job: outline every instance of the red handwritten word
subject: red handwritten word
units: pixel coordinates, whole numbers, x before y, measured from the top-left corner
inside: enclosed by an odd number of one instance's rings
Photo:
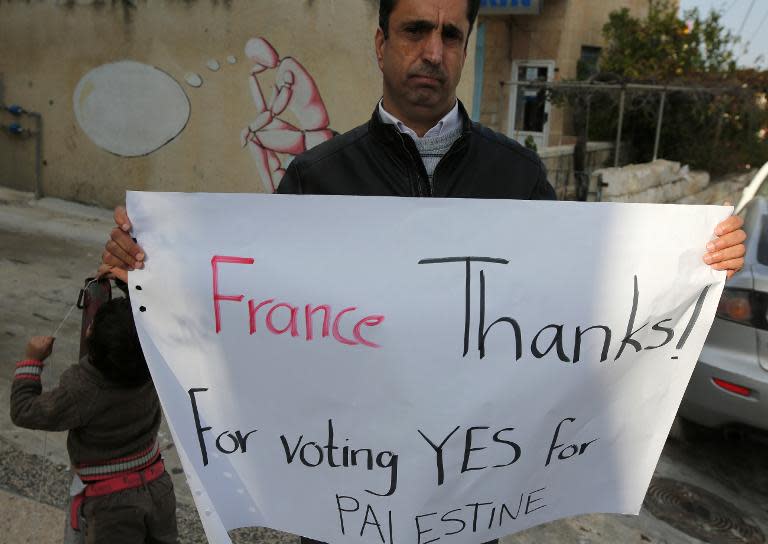
[[[234,296],[230,296],[220,295],[218,289],[218,263],[239,264],[254,264],[254,259],[250,258],[246,258],[219,256],[214,256],[211,261],[213,275],[213,293],[214,309],[216,328],[216,332],[219,333],[221,329],[220,308],[220,300],[242,302],[244,295]]]
[[[331,306],[326,304],[318,305],[306,304],[303,311],[304,335],[306,341],[314,340],[314,315],[322,311],[323,315],[322,319],[321,338],[331,336],[341,344],[352,346],[361,345],[372,348],[379,348],[379,345],[364,338],[362,334],[362,327],[374,327],[380,325],[386,318],[382,315],[368,315],[357,321],[351,330],[351,336],[342,334],[342,317],[356,311],[357,307],[347,307],[335,314]],[[252,336],[257,332],[259,311],[268,307],[262,314],[266,330],[275,335],[282,335],[289,332],[292,337],[299,337],[300,312],[299,307],[285,302],[277,302],[271,298],[256,302],[253,298],[248,300],[249,332]],[[218,264],[239,264],[252,265],[255,261],[251,258],[223,256],[215,256],[211,259],[212,271],[214,312],[216,333],[221,333],[220,301],[240,302],[246,297],[242,294],[221,294],[219,290]],[[275,324],[276,316],[278,312],[289,318],[282,328]]]

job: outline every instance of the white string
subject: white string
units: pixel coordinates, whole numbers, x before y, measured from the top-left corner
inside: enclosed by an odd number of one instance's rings
[[[51,335],[51,336],[55,338],[57,334],[66,321],[77,306],[77,302],[75,302],[70,308],[62,320]],[[98,278],[94,278],[84,286],[82,290],[86,291],[91,284],[98,281]]]
[[[47,473],[45,471],[45,462],[47,459],[47,444],[48,432],[45,430],[43,441],[43,463],[41,463],[41,470],[40,483],[38,489],[38,500],[42,500],[43,488],[47,487],[48,481]],[[64,317],[58,325],[52,334],[51,337],[55,338],[57,334],[72,313],[77,307],[79,300],[77,301],[69,309]],[[82,292],[85,293],[85,292],[91,284],[98,281],[98,278],[94,278],[83,287]]]
[[[75,303],[69,310],[63,319],[51,335],[54,339],[55,338],[57,334],[68,318],[74,310],[76,308],[77,304]]]

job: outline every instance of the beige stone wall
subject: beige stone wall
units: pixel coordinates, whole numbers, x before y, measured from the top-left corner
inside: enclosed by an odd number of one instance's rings
[[[608,168],[595,171],[592,178],[592,183],[595,188],[599,177],[606,185],[602,188],[601,201],[612,202],[692,204],[721,205],[726,202],[737,203],[741,197],[742,192],[752,179],[757,171],[740,172],[711,182],[708,172],[701,171],[690,171],[679,163],[665,160],[659,160],[649,163],[636,164],[618,168]]]
[[[608,20],[608,16],[611,12],[627,7],[634,16],[639,17],[646,16],[648,9],[648,0],[571,0],[568,4],[567,12],[565,16],[568,23],[564,28],[558,60],[560,79],[572,79],[576,77],[577,64],[580,57],[582,46],[590,46],[603,47],[605,43],[602,33],[603,26]]]
[[[708,188],[710,181],[709,173],[701,171],[692,172],[679,163],[665,160],[658,160],[650,163],[635,164],[617,168],[608,168],[595,171],[593,176],[603,181],[602,201],[611,202],[656,203],[673,203],[691,199]]]
[[[176,191],[264,191],[252,154],[241,144],[241,132],[255,119],[257,111],[249,89],[249,77],[253,64],[244,56],[244,46],[251,38],[264,37],[282,57],[293,57],[305,67],[316,83],[330,119],[329,127],[341,133],[367,120],[381,92],[381,77],[374,56],[373,38],[377,23],[378,2],[374,0],[40,0],[11,0],[0,3],[0,69],[3,91],[0,100],[41,112],[44,120],[44,194],[108,206],[123,202],[125,189]],[[74,114],[73,93],[81,80],[91,69],[120,60],[132,60],[160,69],[180,84],[189,99],[190,115],[184,129],[166,145],[146,155],[128,158],[110,153],[87,136]],[[34,175],[33,140],[22,141],[2,134],[0,138],[0,183],[32,191]],[[475,49],[473,37],[459,95],[471,111]],[[184,81],[186,73],[199,73],[204,83],[196,89]],[[275,69],[260,75],[268,99]],[[212,72],[205,64],[214,58],[221,68]],[[2,113],[0,123],[7,124],[12,118]],[[298,119],[286,113],[285,120],[296,124]],[[225,59],[236,56],[234,65]]]
[[[554,60],[556,68],[555,80],[575,79],[582,46],[604,47],[602,28],[607,21],[610,12],[626,6],[636,16],[647,14],[648,0],[545,0],[541,15],[535,16],[483,17],[486,26],[486,51],[493,51],[485,57],[481,121],[497,130],[505,131],[509,112],[509,86],[502,88],[498,82],[511,80],[512,62],[516,60]],[[550,116],[550,130],[549,145],[555,146],[572,143],[569,116],[560,108],[553,107]]]

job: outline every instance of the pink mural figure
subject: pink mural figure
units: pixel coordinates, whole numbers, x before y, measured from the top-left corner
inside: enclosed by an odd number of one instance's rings
[[[301,64],[291,57],[280,58],[270,43],[262,38],[255,38],[248,41],[245,48],[245,54],[253,63],[249,86],[258,115],[242,133],[242,146],[248,147],[256,162],[259,175],[267,192],[275,192],[289,164],[293,157],[333,137],[333,132],[328,128],[329,118],[315,81]],[[266,102],[258,76],[263,72],[276,69],[271,98]],[[280,117],[289,111],[298,123],[298,127]]]

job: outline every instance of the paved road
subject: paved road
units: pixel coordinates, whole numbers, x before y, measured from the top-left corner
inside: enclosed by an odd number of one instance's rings
[[[553,523],[505,538],[502,544],[591,543],[640,543],[693,544],[703,542],[738,544],[768,544],[768,446],[750,439],[726,441],[719,437],[693,442],[675,438],[675,429],[663,452],[641,516],[590,515]],[[110,212],[50,199],[34,202],[28,194],[0,189],[0,360],[6,369],[0,368],[0,406],[7,407],[14,361],[21,357],[26,339],[33,334],[51,334],[73,304],[83,280],[92,274],[111,222]],[[0,411],[0,533],[4,542],[60,543],[69,478],[64,433],[31,432],[13,427],[6,407]],[[164,426],[160,441],[176,486],[182,542],[206,542],[168,431]],[[54,385],[62,371],[76,358],[79,344],[80,318],[75,310],[60,330],[44,379],[45,386]],[[250,529],[233,532],[234,542],[297,542],[294,536],[264,529]]]

